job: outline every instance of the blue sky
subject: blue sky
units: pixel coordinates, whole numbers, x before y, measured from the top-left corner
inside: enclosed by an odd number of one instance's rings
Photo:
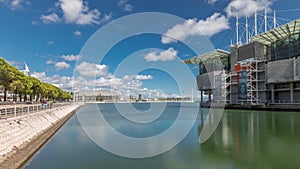
[[[194,56],[194,52],[184,45],[180,40],[206,35],[215,47],[225,50],[229,50],[231,40],[235,43],[235,17],[238,13],[240,20],[240,28],[241,40],[244,41],[245,16],[249,17],[250,30],[253,25],[253,12],[256,7],[258,11],[259,30],[263,30],[263,8],[268,8],[268,24],[270,29],[273,23],[273,10],[277,11],[277,21],[278,25],[300,18],[300,2],[296,0],[192,0],[159,0],[65,0],[52,0],[48,1],[34,0],[0,0],[0,55],[19,69],[24,69],[23,61],[28,64],[34,76],[42,80],[59,86],[69,91],[74,70],[81,64],[76,62],[83,45],[96,31],[112,21],[127,15],[144,12],[160,12],[175,15],[187,21],[170,27],[164,34],[179,40],[173,41],[169,39],[165,39],[160,35],[140,35],[126,39],[115,46],[98,65],[94,64],[86,64],[90,69],[82,69],[82,76],[87,75],[88,71],[93,71],[93,67],[99,71],[97,88],[106,89],[105,82],[118,81],[118,89],[132,84],[132,93],[150,93],[154,95],[159,92],[171,95],[191,95],[188,91],[181,93],[170,75],[157,70],[149,69],[141,72],[136,75],[124,74],[116,76],[114,72],[118,65],[129,55],[137,51],[148,48],[154,48],[161,49],[161,51],[150,50],[143,53],[145,62],[162,62],[171,66],[170,61],[177,57],[184,59]],[[196,66],[189,66],[195,76],[199,72]],[[86,88],[85,84],[90,84],[86,81],[78,88]]]

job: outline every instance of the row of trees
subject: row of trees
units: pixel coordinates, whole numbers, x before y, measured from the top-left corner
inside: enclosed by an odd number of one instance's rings
[[[38,101],[40,99],[45,98],[51,100],[55,100],[66,101],[72,99],[73,96],[70,93],[66,92],[55,86],[47,83],[42,82],[37,79],[36,78],[24,75],[23,73],[14,67],[10,65],[7,61],[0,57],[0,84],[2,87],[4,94],[4,101],[8,100],[7,99],[7,93],[8,91],[12,91],[14,93],[13,98],[14,101],[17,101],[18,96],[20,101],[24,100],[25,102],[29,100],[32,101],[36,97],[35,101]]]

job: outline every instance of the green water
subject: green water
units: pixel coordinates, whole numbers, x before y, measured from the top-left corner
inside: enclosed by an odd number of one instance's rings
[[[200,109],[198,113],[198,117],[190,132],[180,144],[165,153],[154,157],[138,159],[124,158],[110,153],[102,149],[89,138],[80,126],[76,115],[71,118],[35,155],[23,168],[29,169],[116,169],[202,169],[272,169],[287,169],[300,168],[300,113],[290,112],[275,112],[232,110],[226,110],[223,115],[221,122],[211,138],[203,144],[198,143],[199,134],[202,128],[202,123],[207,115],[207,109]],[[112,104],[103,104],[99,105],[103,111],[104,116],[112,125],[119,126],[118,130],[132,137],[146,137],[158,134],[169,128],[178,115],[179,103],[168,103],[164,113],[161,118],[157,119],[152,126],[148,126],[140,127],[136,125],[129,126],[130,124],[118,114]],[[188,118],[192,112],[189,106],[195,106],[192,104],[182,109]],[[147,104],[139,104],[137,108],[146,110],[150,106]],[[94,112],[89,112],[89,104],[83,108],[87,114]],[[179,119],[184,123],[189,123],[191,120]],[[122,140],[107,140],[110,141],[118,141],[122,146]],[[128,147],[128,151],[135,148],[136,147]],[[123,145],[125,147],[129,145]]]

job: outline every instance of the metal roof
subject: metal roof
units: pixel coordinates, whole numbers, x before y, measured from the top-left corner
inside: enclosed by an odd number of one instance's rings
[[[291,22],[284,25],[258,35],[251,38],[252,42],[253,41],[259,42],[266,45],[270,45],[272,43],[277,41],[288,37],[292,35],[297,34],[300,32],[300,19],[298,19],[296,20]]]
[[[229,57],[230,53],[226,51],[218,49],[217,50],[198,56],[182,61],[182,63],[189,64],[198,64],[202,62],[206,62],[206,61],[215,59],[219,58],[220,59],[225,57]]]

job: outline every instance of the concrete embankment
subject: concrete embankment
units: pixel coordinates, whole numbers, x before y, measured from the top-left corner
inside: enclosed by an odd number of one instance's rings
[[[0,169],[12,169],[19,168],[25,162],[50,138],[75,112],[79,109],[80,105],[70,105],[50,110],[47,110],[32,114],[18,117],[0,120]]]
[[[273,103],[265,104],[267,103],[257,104],[251,104],[246,103],[242,104],[222,104],[219,108],[232,109],[252,110],[256,110],[273,111],[299,111],[300,109],[300,104],[298,103]],[[200,103],[200,106],[205,108],[209,108],[211,107],[211,103],[207,102],[203,103]],[[218,108],[216,105],[215,108]],[[214,104],[217,105],[219,104]]]

